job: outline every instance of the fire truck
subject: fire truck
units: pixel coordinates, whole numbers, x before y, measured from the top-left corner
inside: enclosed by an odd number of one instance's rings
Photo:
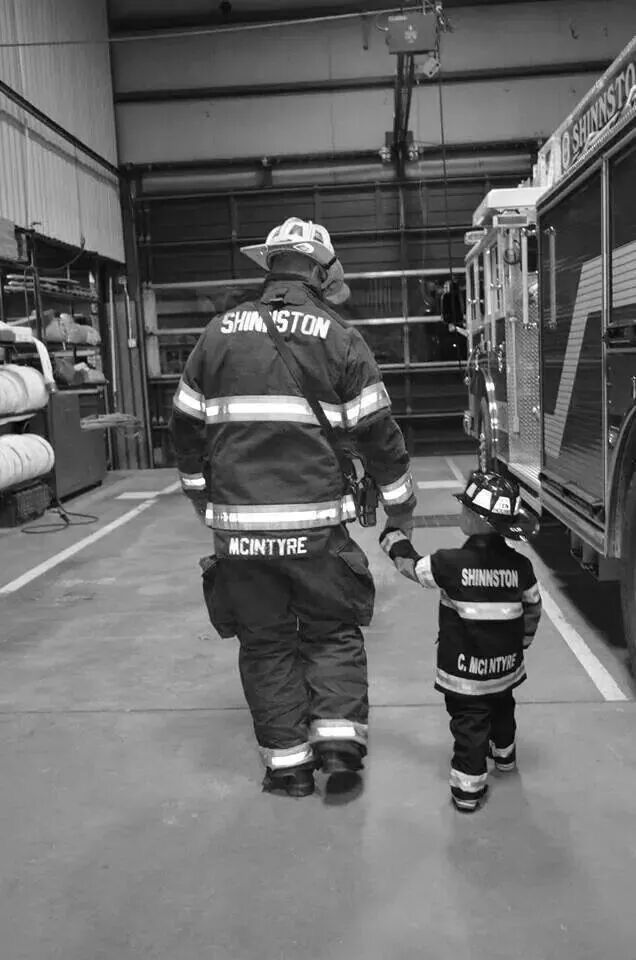
[[[539,513],[548,512],[569,530],[571,553],[597,579],[620,581],[623,622],[632,669],[636,674],[636,36],[540,150],[531,179],[517,188],[490,190],[474,214],[466,263],[466,308],[468,408],[464,415],[464,430],[477,440],[480,468],[508,471],[519,483],[522,498]]]

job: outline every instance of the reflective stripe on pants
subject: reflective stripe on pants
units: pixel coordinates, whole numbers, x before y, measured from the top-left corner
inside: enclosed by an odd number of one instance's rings
[[[318,743],[322,741],[333,741],[344,740],[357,743],[366,746],[368,739],[368,725],[340,718],[320,718],[312,721],[309,734],[310,743]]]
[[[276,748],[260,747],[259,751],[264,764],[273,771],[277,771],[291,769],[308,763],[313,760],[313,751],[309,743],[305,742],[288,748]]]

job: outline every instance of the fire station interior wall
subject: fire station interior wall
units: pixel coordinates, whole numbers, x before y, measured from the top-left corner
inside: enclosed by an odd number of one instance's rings
[[[0,5],[0,35],[4,44],[15,42],[36,44],[43,40],[63,41],[59,45],[7,46],[0,50],[0,78],[61,126],[114,165],[117,161],[116,138],[105,0],[5,0]],[[0,93],[0,153],[4,167],[0,183],[0,214],[22,228],[34,225],[39,234],[79,247],[84,237],[87,250],[118,261],[124,260],[118,180]],[[63,42],[83,38],[93,43],[68,45]]]
[[[392,125],[394,99],[390,81],[397,65],[373,16],[364,20],[194,36],[113,44],[115,93],[132,99],[116,104],[121,161],[134,163],[295,155],[379,149]],[[442,73],[465,72],[467,81],[444,84],[445,135],[449,143],[482,143],[547,137],[596,79],[593,74],[581,72],[581,64],[611,61],[636,31],[636,4],[631,0],[549,0],[539,3],[511,3],[449,9],[453,31],[442,36]],[[440,130],[437,81],[422,80],[415,91],[411,126],[415,139],[424,145],[439,144]],[[276,95],[275,85],[329,81],[334,89],[312,94]],[[386,89],[337,90],[338,82],[362,81],[386,77]],[[479,81],[479,70],[517,69],[519,77]],[[205,99],[168,100],[171,91],[210,91]],[[522,71],[548,72],[555,67],[572,67],[571,74],[528,77]],[[126,12],[127,2],[112,0],[110,11],[113,19]],[[214,89],[236,89],[240,98],[214,98]],[[166,99],[146,103],[141,98],[166,91]]]

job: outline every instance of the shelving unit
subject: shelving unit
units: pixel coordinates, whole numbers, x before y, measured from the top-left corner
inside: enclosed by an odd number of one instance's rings
[[[107,470],[106,434],[103,429],[85,431],[80,428],[83,417],[106,414],[108,406],[100,325],[100,295],[96,259],[82,253],[73,255],[61,250],[52,250],[29,234],[23,233],[19,247],[23,255],[19,262],[0,262],[0,318],[6,323],[29,329],[46,346],[53,365],[57,389],[50,395],[48,407],[29,418],[28,429],[45,437],[55,449],[56,463],[50,483],[53,494],[60,499],[101,483]],[[24,343],[0,343],[0,358],[31,365],[37,359]],[[47,336],[47,329],[52,322],[59,322],[74,338],[84,326],[96,333],[85,335],[101,343],[72,342]],[[84,364],[96,374],[77,371],[77,364]],[[58,267],[66,255],[66,265]],[[20,420],[11,418],[11,423],[18,424]],[[60,314],[68,318],[60,322]]]

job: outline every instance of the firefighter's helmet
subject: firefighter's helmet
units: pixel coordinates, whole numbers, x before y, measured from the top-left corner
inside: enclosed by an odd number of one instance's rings
[[[539,522],[536,515],[522,507],[518,485],[514,481],[495,473],[485,473],[474,470],[463,493],[454,495],[464,506],[481,517],[492,527],[494,531],[511,540],[528,540],[537,534],[539,529]]]
[[[327,269],[337,259],[328,231],[322,225],[292,217],[270,231],[264,244],[242,247],[241,252],[267,271],[271,259],[276,253],[290,252],[299,253]]]

